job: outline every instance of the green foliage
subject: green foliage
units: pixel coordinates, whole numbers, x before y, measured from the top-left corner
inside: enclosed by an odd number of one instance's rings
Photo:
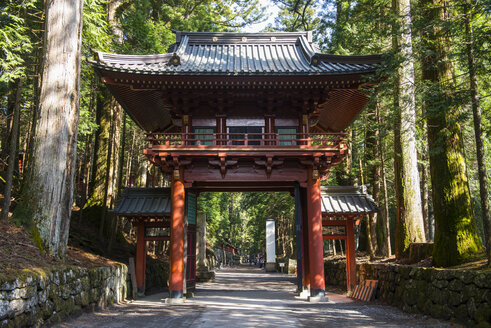
[[[265,225],[267,219],[275,219],[277,225],[277,229],[286,235],[286,238],[292,238],[292,230],[284,227],[293,227],[294,213],[294,199],[287,193],[202,193],[198,200],[198,208],[206,213],[207,225],[207,239],[212,245],[219,246],[223,243],[232,245],[243,249],[246,253],[251,254],[264,253],[265,243]],[[294,248],[287,250],[288,255],[292,255]]]
[[[175,42],[175,37],[171,30],[194,31],[207,31],[211,32],[222,31],[235,31],[241,27],[260,21],[263,16],[264,8],[260,6],[258,0],[251,1],[239,0],[208,0],[202,1],[194,0],[161,2],[154,0],[132,1],[126,6],[121,6],[119,12],[121,26],[124,32],[124,41],[117,50],[124,53],[143,54],[166,52],[169,45]]]
[[[316,11],[318,9],[319,3],[312,0],[272,0],[280,9],[279,15],[275,20],[275,30],[291,32],[316,30],[320,22],[320,18],[317,16]]]
[[[25,74],[26,66],[25,59],[25,55],[29,53],[32,49],[32,45],[29,33],[30,31],[25,18],[27,10],[34,7],[35,0],[22,1],[14,0],[5,0],[0,2],[0,83],[7,83],[16,79]]]

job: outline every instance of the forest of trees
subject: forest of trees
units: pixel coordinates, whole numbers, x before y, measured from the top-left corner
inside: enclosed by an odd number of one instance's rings
[[[379,86],[372,90],[365,110],[348,128],[349,156],[321,183],[329,185],[367,185],[381,211],[362,224],[360,248],[375,256],[407,257],[410,242],[434,241],[433,262],[439,266],[451,266],[482,255],[483,250],[491,251],[490,232],[489,183],[491,166],[491,97],[491,50],[491,5],[489,1],[469,0],[271,0],[280,10],[273,23],[266,27],[266,31],[290,31],[313,30],[315,39],[323,52],[342,55],[383,54],[386,64],[378,74]],[[175,40],[172,30],[195,31],[237,31],[267,19],[265,3],[258,0],[95,0],[77,1],[1,0],[0,5],[0,177],[4,198],[2,219],[7,220],[10,207],[11,220],[26,227],[40,246],[53,255],[64,256],[73,207],[78,216],[96,227],[100,238],[109,242],[124,224],[111,215],[110,211],[123,187],[166,186],[169,178],[150,165],[142,153],[145,135],[126,115],[97,77],[87,61],[95,50],[128,54],[164,53]],[[207,216],[210,243],[230,243],[252,253],[264,251],[265,219],[275,218],[278,231],[278,256],[292,257],[295,251],[294,200],[288,193],[205,193],[199,197],[199,207]]]

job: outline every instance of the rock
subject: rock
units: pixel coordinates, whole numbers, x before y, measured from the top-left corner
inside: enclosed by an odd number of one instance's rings
[[[478,325],[482,323],[491,323],[491,308],[489,305],[485,304],[481,304],[475,313],[474,318]]]
[[[9,302],[5,300],[0,300],[0,320],[1,320],[7,317],[9,312]]]
[[[38,289],[43,290],[46,288],[47,280],[46,282],[46,277],[45,276],[41,277],[38,281]]]
[[[19,284],[17,279],[15,280],[14,280],[3,282],[1,286],[0,285],[0,290],[3,291],[11,291],[19,287]]]
[[[409,287],[404,294],[404,299],[407,304],[411,306],[416,304],[418,300],[418,291],[417,289],[413,287]]]
[[[469,319],[468,311],[467,306],[466,304],[462,304],[456,308],[454,312],[455,318],[460,322],[464,323],[468,323]]]
[[[474,297],[477,293],[478,288],[473,284],[469,284],[464,286],[462,292],[463,298],[463,302],[466,302],[470,299],[468,298]]]
[[[14,299],[9,302],[9,305],[10,311],[15,313],[15,315],[18,315],[24,312],[25,305],[25,301],[21,299]]]
[[[450,281],[448,285],[448,289],[452,291],[461,292],[464,286],[460,279],[454,279]]]
[[[485,274],[483,273],[481,273],[476,275],[473,281],[476,286],[481,288],[488,287],[490,283],[491,282],[488,282]]]
[[[464,270],[466,271],[461,271],[458,276],[459,276],[460,280],[465,284],[470,284],[473,280],[475,276],[475,273],[470,271]]]
[[[82,292],[80,293],[81,301],[81,305],[84,307],[88,306],[90,302],[89,295],[87,292]]]
[[[447,287],[448,285],[448,281],[446,280],[433,280],[432,283],[436,288],[442,289]]]
[[[473,319],[477,310],[474,298],[472,296],[467,302],[467,307],[469,316]]]
[[[35,295],[25,301],[25,311],[28,312],[33,312],[35,308],[38,303],[38,299],[37,295]]]
[[[457,306],[463,303],[463,298],[464,298],[462,293],[450,291],[448,294],[448,300],[447,298],[448,304],[450,304],[452,306]]]
[[[38,292],[38,299],[40,303],[42,303],[46,302],[47,298],[47,291],[45,290],[41,290],[43,291]]]

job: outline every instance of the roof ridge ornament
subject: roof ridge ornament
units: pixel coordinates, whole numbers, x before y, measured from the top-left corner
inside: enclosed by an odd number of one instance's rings
[[[180,57],[175,53],[174,52],[172,56],[169,60],[167,64],[169,66],[174,65],[172,66],[176,66],[180,65]]]

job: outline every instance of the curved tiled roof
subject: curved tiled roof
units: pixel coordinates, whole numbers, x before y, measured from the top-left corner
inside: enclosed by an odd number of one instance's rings
[[[216,75],[239,76],[270,75],[323,75],[356,74],[374,72],[381,61],[381,56],[377,55],[365,56],[342,56],[322,54],[316,44],[312,43],[312,32],[305,32],[287,33],[283,32],[269,33],[219,33],[197,32],[176,32],[176,44],[170,47],[170,53],[158,55],[121,55],[98,52],[96,60],[91,63],[98,68],[112,71],[150,75]]]
[[[118,200],[113,210],[113,213],[120,216],[169,216],[171,211],[170,192],[170,188],[126,188],[121,196]]]
[[[321,187],[321,206],[323,215],[330,216],[357,215],[368,214],[378,212],[378,208],[371,196],[367,193],[366,186],[337,186]]]
[[[321,188],[321,204],[323,216],[339,216],[360,215],[373,213],[379,210],[372,198],[367,192],[366,186],[330,186]],[[171,212],[170,188],[126,188],[124,192],[118,200],[113,211],[114,214],[122,216],[169,216]]]

